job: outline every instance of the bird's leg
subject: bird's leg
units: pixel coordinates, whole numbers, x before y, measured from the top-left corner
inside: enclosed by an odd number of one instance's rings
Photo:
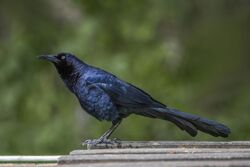
[[[99,139],[102,140],[107,140],[119,125],[121,122],[122,121],[117,122],[116,124],[112,124],[111,128],[102,135]]]
[[[86,144],[96,144],[105,143],[110,144],[118,142],[118,140],[112,140],[108,139],[118,126],[119,126],[121,122],[120,118],[119,120],[112,122],[112,125],[109,130],[104,133],[99,139],[89,140],[87,140],[83,143]]]

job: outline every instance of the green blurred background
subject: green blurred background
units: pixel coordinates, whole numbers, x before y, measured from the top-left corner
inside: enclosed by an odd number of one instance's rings
[[[65,87],[51,64],[38,60],[37,55],[61,52],[72,52],[86,62],[104,69],[113,73],[121,78],[138,86],[146,91],[161,102],[188,112],[214,119],[231,127],[232,133],[228,139],[217,138],[201,133],[194,139],[169,122],[134,116],[130,117],[123,122],[113,136],[125,140],[250,140],[250,132],[249,114],[250,106],[250,1],[244,0],[190,0],[186,1],[176,0],[81,0],[27,0],[23,1],[15,0],[1,0],[0,6],[0,154],[67,154],[71,150],[81,147],[81,141],[91,138],[97,138],[109,128],[110,123],[98,121],[86,114],[80,107],[77,100]]]

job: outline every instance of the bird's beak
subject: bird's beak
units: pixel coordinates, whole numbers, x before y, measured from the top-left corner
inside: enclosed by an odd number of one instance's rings
[[[59,62],[59,61],[56,56],[52,55],[42,55],[37,58],[45,60],[58,64]]]

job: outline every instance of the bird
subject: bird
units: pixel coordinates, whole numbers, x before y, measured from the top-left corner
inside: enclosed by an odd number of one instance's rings
[[[100,68],[92,66],[81,60],[71,53],[62,52],[60,53],[49,55],[41,55],[39,58],[53,63],[60,77],[63,81],[68,89],[76,96],[82,108],[88,113],[100,121],[108,121],[112,123],[112,125],[99,139],[87,140],[83,143],[91,144],[110,143],[115,142],[115,140],[108,139],[111,135],[124,119],[132,114],[134,114],[151,118],[155,118],[169,121],[173,123],[182,130],[186,131],[190,135],[194,137],[200,131],[216,137],[228,137],[231,132],[229,128],[225,125],[209,119],[198,116],[199,115],[190,114],[168,106],[156,100],[150,95],[143,90],[135,86]]]

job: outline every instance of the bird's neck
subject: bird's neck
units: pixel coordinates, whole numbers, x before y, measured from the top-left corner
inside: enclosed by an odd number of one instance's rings
[[[75,93],[75,91],[74,90],[77,84],[79,79],[84,75],[87,70],[88,67],[86,66],[82,65],[80,66],[74,66],[74,68],[63,71],[62,71],[59,73],[61,78],[64,82],[65,84],[71,92]]]
[[[70,73],[61,73],[60,76],[62,80],[63,80],[65,84],[68,88],[69,89],[73,92],[74,92],[74,88],[77,83],[80,76],[80,73],[77,71],[73,71]]]

